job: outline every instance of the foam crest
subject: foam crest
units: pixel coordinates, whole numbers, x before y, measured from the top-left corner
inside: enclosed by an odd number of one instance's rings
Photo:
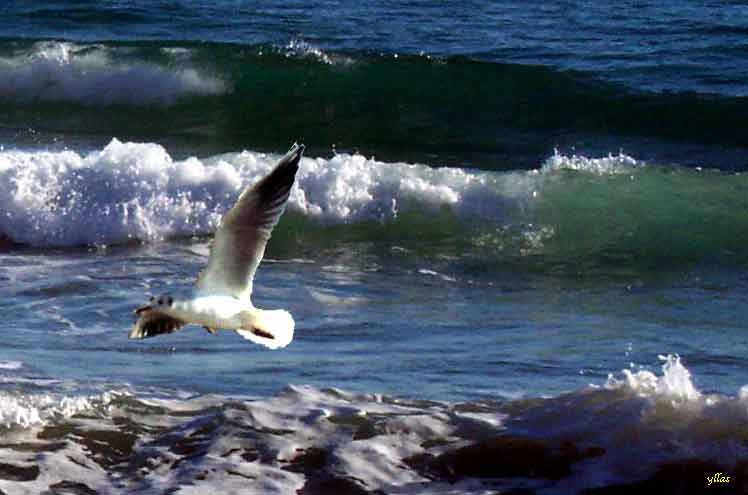
[[[639,371],[602,387],[589,387],[545,399],[453,404],[432,401],[397,399],[374,393],[358,393],[293,385],[274,397],[257,400],[233,399],[217,395],[141,397],[137,394],[106,394],[61,405],[59,396],[0,404],[2,411],[12,411],[11,424],[40,427],[13,431],[3,446],[4,463],[0,472],[27,473],[27,478],[0,476],[0,489],[14,493],[20,489],[39,494],[61,480],[74,480],[93,490],[109,493],[164,492],[187,486],[188,492],[317,493],[494,493],[498,477],[508,491],[540,491],[551,494],[574,493],[629,484],[627,492],[640,493],[651,479],[660,489],[683,485],[683,472],[695,471],[693,478],[703,480],[715,472],[740,474],[746,455],[748,409],[744,390],[736,397],[704,394],[695,390],[686,367],[674,356],[667,356],[660,375]],[[669,468],[674,478],[662,478]]]
[[[643,397],[668,399],[677,402],[697,401],[702,394],[697,390],[692,381],[690,372],[681,362],[680,356],[668,355],[658,357],[663,363],[662,368],[662,375],[658,376],[647,370],[641,370],[634,372],[628,369],[623,370],[624,379],[620,380],[610,375],[606,384],[608,389],[624,389],[635,393]]]
[[[328,159],[303,160],[298,177],[299,187],[291,198],[292,204],[301,211],[329,221],[348,222],[367,220],[390,220],[398,217],[398,213],[414,203],[427,207],[436,208],[447,206],[458,208],[466,202],[464,197],[474,195],[477,189],[485,189],[486,184],[480,174],[458,169],[434,169],[421,165],[381,162],[358,155],[338,154]]]
[[[162,146],[152,143],[123,143],[114,138],[104,149],[81,155],[73,151],[52,152],[0,151],[0,207],[5,213],[0,219],[0,232],[15,242],[37,246],[61,246],[122,243],[135,240],[148,241],[210,233],[214,230],[223,213],[232,206],[242,188],[254,183],[273,167],[279,156],[250,152],[227,154],[200,160],[194,157],[178,161],[173,159]],[[396,219],[401,212],[414,208],[436,211],[448,206],[459,213],[471,214],[473,208],[496,198],[496,192],[487,175],[458,169],[432,169],[426,166],[400,163],[384,163],[358,155],[335,155],[330,160],[303,158],[288,209],[323,223],[352,223],[372,220],[385,222]]]
[[[547,172],[567,170],[586,172],[602,175],[625,173],[630,172],[635,169],[645,166],[645,164],[628,155],[621,152],[615,155],[611,154],[605,157],[592,158],[574,154],[569,156],[562,154],[556,149],[553,155],[546,160],[542,167],[542,171]]]
[[[560,173],[550,166],[541,171],[493,172],[382,161],[356,154],[336,154],[329,158],[303,157],[287,206],[296,223],[285,221],[281,228],[298,228],[299,236],[314,240],[320,229],[338,225],[335,234],[369,240],[387,238],[459,239],[493,258],[566,263],[576,272],[582,259],[586,270],[604,266],[608,259],[659,270],[662,258],[683,260],[728,259],[720,253],[734,253],[736,259],[744,258],[747,232],[739,209],[730,206],[741,202],[746,178],[680,170],[668,174],[655,167],[639,167],[633,158],[554,157],[560,163],[581,163],[578,173]],[[254,183],[270,171],[281,155],[247,151],[202,158],[175,159],[157,143],[124,143],[114,139],[104,148],[90,153],[0,150],[0,240],[41,247],[148,242],[210,234],[244,188]],[[627,167],[628,173],[599,174],[617,167]],[[657,234],[670,229],[678,234],[664,240]],[[714,208],[697,208],[707,200]]]
[[[352,59],[336,56],[331,56],[319,48],[303,40],[297,39],[292,39],[284,48],[286,57],[294,57],[303,58],[307,57],[328,65],[333,65],[338,61],[342,61],[350,63]]]
[[[145,105],[157,104],[169,106],[185,96],[215,95],[224,93],[227,84],[220,79],[206,74],[188,64],[181,63],[174,67],[168,67],[145,61],[127,61],[125,49],[110,48],[98,45],[80,45],[64,42],[39,42],[30,49],[0,58],[0,99],[18,102],[32,102],[43,101],[72,102],[87,105],[116,104]]]
[[[2,393],[0,397],[0,424],[8,429],[16,427],[27,428],[34,426],[44,426],[52,422],[70,418],[85,411],[107,406],[118,393],[106,392],[95,396],[70,396],[55,394],[39,394],[35,395]]]
[[[0,176],[4,185],[0,191],[0,203],[6,216],[0,219],[0,230],[13,241],[36,246],[102,244],[138,239],[149,240],[162,238],[172,234],[187,234],[206,230],[216,222],[215,213],[206,211],[206,203],[215,203],[210,196],[213,190],[235,189],[238,183],[234,172],[226,173],[222,167],[205,168],[188,160],[185,164],[186,172],[172,176],[168,172],[176,166],[162,146],[145,144],[124,144],[114,140],[103,150],[84,157],[74,152],[42,153],[12,151],[0,153]],[[188,185],[193,180],[201,180],[203,196],[191,201]]]
[[[552,449],[561,449],[570,459],[569,470],[549,487],[548,493],[578,493],[608,486],[631,485],[627,491],[632,493],[644,491],[637,483],[645,487],[655,479],[655,486],[676,486],[681,483],[684,470],[694,471],[694,479],[706,479],[711,470],[737,473],[748,452],[744,425],[748,418],[748,403],[742,391],[736,396],[703,393],[695,386],[690,372],[677,355],[659,356],[663,363],[660,374],[641,369],[634,371],[625,368],[618,377],[610,376],[603,387],[593,386],[539,401],[532,400],[511,405],[512,417],[505,420],[506,429],[512,434],[526,436],[543,442]],[[667,479],[668,473],[675,475],[675,479]]]

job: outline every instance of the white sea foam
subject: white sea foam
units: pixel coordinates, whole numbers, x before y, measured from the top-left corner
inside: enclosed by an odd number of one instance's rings
[[[559,482],[551,493],[576,492],[605,485],[636,482],[652,476],[662,464],[697,460],[731,469],[748,456],[748,438],[744,426],[748,421],[748,399],[739,393],[734,397],[704,393],[695,386],[690,372],[677,355],[658,356],[662,363],[661,374],[644,369],[633,371],[625,368],[618,377],[611,374],[603,387],[577,392],[566,397],[548,399],[543,407],[523,412],[522,428],[543,435],[544,439],[557,442],[572,441],[580,447],[594,447],[600,449],[601,455],[578,465],[573,476]]]
[[[134,239],[147,241],[212,232],[223,213],[232,205],[242,188],[254,182],[271,169],[279,157],[248,151],[200,159],[173,160],[161,145],[150,143],[122,143],[114,138],[104,149],[84,155],[72,151],[36,152],[9,150],[0,153],[0,232],[16,242],[38,246],[122,243]],[[340,155],[327,159],[303,158],[289,204],[290,210],[325,223],[349,223],[363,221],[391,221],[413,206],[434,211],[447,207],[460,214],[471,214],[475,209],[501,215],[501,204],[496,204],[496,186],[489,174],[456,169],[434,169],[421,165],[381,162],[358,155]]]
[[[671,400],[675,403],[684,403],[696,401],[702,396],[693,384],[689,370],[682,364],[679,356],[667,355],[669,356],[658,356],[663,363],[661,377],[648,370],[641,370],[634,372],[628,369],[623,370],[624,379],[618,379],[613,374],[609,376],[606,387],[610,389],[624,389],[629,390],[643,397]]]
[[[555,150],[554,154],[545,161],[542,168],[543,172],[549,172],[563,170],[570,170],[588,172],[603,175],[623,173],[631,172],[634,169],[645,166],[644,162],[639,161],[632,157],[621,152],[617,154],[610,154],[606,157],[598,158],[591,158],[574,154],[569,156],[562,154]]]
[[[35,246],[107,245],[134,241],[153,241],[212,233],[224,212],[233,204],[241,190],[269,172],[280,156],[249,151],[202,158],[173,159],[164,147],[155,143],[123,143],[114,138],[105,148],[90,153],[0,150],[0,237]],[[432,218],[436,230],[441,222],[455,222],[467,226],[482,226],[472,240],[477,245],[495,249],[512,249],[522,255],[542,253],[547,241],[556,235],[555,224],[547,225],[534,213],[550,194],[564,194],[564,184],[558,185],[559,170],[570,166],[591,175],[639,165],[633,158],[622,156],[616,158],[552,157],[540,171],[493,172],[454,168],[434,168],[424,165],[399,162],[389,163],[355,154],[336,154],[329,158],[303,157],[289,201],[289,211],[322,225],[407,222]],[[564,218],[569,230],[575,228],[574,217]],[[576,177],[561,176],[561,180],[575,181]]]
[[[351,394],[337,390],[321,390],[305,386],[291,387],[276,397],[258,401],[232,400],[216,396],[206,396],[190,399],[137,399],[131,396],[114,396],[103,414],[73,414],[66,416],[63,428],[48,430],[32,415],[28,424],[39,427],[19,432],[0,449],[6,463],[28,470],[38,467],[38,473],[27,480],[4,478],[0,468],[0,488],[8,493],[41,493],[62,480],[72,480],[96,491],[115,494],[171,491],[178,487],[180,493],[248,493],[295,494],[309,483],[333,478],[368,489],[402,493],[458,493],[472,486],[471,493],[490,493],[478,482],[436,483],[402,464],[408,457],[426,451],[421,444],[430,439],[453,440],[463,421],[449,405],[433,403],[427,405],[387,400],[376,394]],[[476,429],[487,435],[496,430],[497,421]],[[32,442],[37,451],[21,448]],[[317,489],[312,493],[326,493],[330,491]]]
[[[68,418],[87,410],[105,406],[111,402],[113,396],[118,395],[113,392],[107,392],[97,396],[70,396],[50,393],[46,394],[20,394],[0,393],[0,424],[6,428],[41,426],[48,424],[53,421]]]
[[[26,482],[0,476],[0,489],[10,493],[40,493],[61,480],[74,480],[94,490],[112,494],[178,490],[182,493],[229,492],[292,494],[302,489],[311,493],[335,492],[346,486],[375,492],[413,494],[494,493],[496,486],[491,477],[501,478],[504,489],[536,489],[548,494],[575,493],[613,484],[635,482],[652,476],[662,465],[695,459],[730,469],[747,456],[748,392],[734,397],[704,394],[695,387],[688,369],[677,356],[666,356],[661,373],[627,370],[601,387],[592,387],[545,399],[509,401],[503,404],[479,403],[452,404],[428,401],[413,401],[306,386],[292,386],[275,397],[260,400],[232,399],[215,395],[198,397],[142,398],[131,394],[74,399],[67,407],[58,398],[3,404],[1,409],[16,412],[11,424],[28,428],[12,430],[0,451],[6,463],[16,466],[38,466],[39,476]],[[489,480],[469,475],[477,467]],[[53,418],[52,429],[44,429],[44,418]],[[546,474],[549,462],[561,468]]]
[[[237,488],[249,493],[295,493],[316,477],[337,477],[369,490],[379,490],[389,493],[453,493],[470,483],[433,482],[415,471],[405,468],[404,459],[426,451],[422,445],[428,439],[459,440],[454,434],[462,427],[462,416],[453,414],[450,405],[431,403],[425,408],[422,404],[388,400],[377,394],[352,394],[337,390],[321,390],[307,386],[291,386],[281,394],[270,399],[222,405],[222,420],[211,425],[199,420],[171,426],[167,431],[179,438],[200,438],[201,432],[210,431],[201,450],[204,455],[192,459],[189,466],[177,471],[171,469],[157,470],[146,475],[149,484],[165,489],[182,485],[191,473],[207,473],[204,479],[190,478],[191,490],[200,494],[209,487],[225,493]],[[500,415],[496,414],[495,422],[481,423],[482,434],[487,435],[500,429]],[[310,466],[301,461],[307,454],[319,455],[322,465],[316,460]],[[169,456],[167,448],[154,452],[157,465],[159,457]],[[247,453],[256,453],[262,460],[247,462]],[[154,405],[172,407],[171,401],[155,401]],[[199,409],[207,405],[202,398]],[[250,436],[241,432],[256,432]],[[227,476],[226,472],[240,475]]]
[[[140,61],[129,61],[119,53],[114,53],[113,49],[98,45],[81,45],[65,42],[38,42],[31,49],[18,52],[10,56],[0,57],[0,99],[31,102],[44,101],[74,102],[88,105],[115,104],[149,105],[155,104],[172,105],[181,97],[191,95],[214,95],[224,93],[227,84],[219,78],[205,73],[183,62],[176,67],[168,67]]]

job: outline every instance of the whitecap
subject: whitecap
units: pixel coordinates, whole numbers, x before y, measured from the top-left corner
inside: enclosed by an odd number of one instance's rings
[[[578,171],[592,173],[600,175],[617,174],[630,172],[638,168],[645,167],[646,163],[638,160],[622,152],[615,154],[609,154],[605,157],[596,157],[592,158],[577,154],[567,155],[562,154],[556,149],[553,155],[544,162],[541,170],[546,173],[555,171],[566,170]]]
[[[223,94],[228,86],[223,80],[184,63],[176,67],[169,67],[143,61],[129,61],[114,49],[99,45],[86,45],[56,41],[46,41],[34,44],[30,49],[19,51],[9,56],[0,57],[0,99],[21,102],[52,101],[73,102],[86,105],[119,104],[144,105],[172,105],[184,96],[193,95],[202,96]]]
[[[214,230],[221,216],[233,203],[242,188],[256,181],[271,169],[278,156],[248,151],[217,156],[202,160],[194,157],[175,161],[162,146],[154,143],[123,143],[114,138],[105,148],[82,155],[70,150],[58,152],[6,150],[0,152],[0,207],[4,213],[0,218],[0,232],[14,241],[35,246],[58,246],[88,244],[109,245],[133,240],[156,241],[174,237],[207,234]],[[288,208],[318,222],[334,224],[368,221],[392,221],[411,208],[437,212],[446,206],[469,216],[474,207],[496,192],[492,185],[483,180],[484,173],[447,169],[435,170],[423,165],[378,162],[359,155],[338,154],[330,159],[303,158]]]

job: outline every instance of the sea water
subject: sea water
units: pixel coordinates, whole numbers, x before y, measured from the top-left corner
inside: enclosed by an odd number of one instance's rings
[[[748,182],[746,171],[744,5],[676,2],[526,4],[514,2],[364,4],[244,2],[77,2],[5,3],[0,28],[0,303],[4,344],[0,349],[0,490],[5,493],[496,493],[581,493],[738,491],[745,487],[748,405],[745,322],[748,315]],[[288,309],[296,320],[295,340],[283,351],[264,350],[227,331],[212,336],[197,326],[141,342],[127,340],[134,309],[156,294],[187,292],[207,260],[211,234],[243,189],[265,175],[295,140],[307,145],[285,215],[276,228],[255,281],[253,301],[258,307]],[[716,472],[731,481],[709,486]]]

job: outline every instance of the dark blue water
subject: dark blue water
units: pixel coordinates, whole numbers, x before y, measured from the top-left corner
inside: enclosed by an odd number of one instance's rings
[[[37,39],[44,38],[87,42],[125,40],[190,41],[282,46],[295,39],[306,41],[323,50],[442,56],[460,55],[495,62],[529,64],[590,73],[608,80],[622,82],[633,88],[657,91],[692,92],[744,96],[748,74],[744,54],[748,6],[741,2],[666,1],[596,2],[571,1],[518,3],[511,1],[430,2],[360,2],[355,5],[336,1],[292,2],[241,1],[121,2],[74,1],[70,2],[9,2],[2,7],[6,23],[2,35],[9,38]]]
[[[0,301],[4,345],[0,352],[0,493],[496,493],[694,493],[744,490],[748,439],[748,363],[745,358],[748,290],[747,61],[748,4],[736,2],[231,2],[78,2],[5,2],[0,8]],[[244,187],[260,179],[294,140],[307,145],[286,213],[275,230],[255,283],[255,305],[289,310],[297,321],[294,341],[282,351],[263,350],[228,331],[212,336],[197,327],[137,342],[126,339],[136,309],[153,294],[187,292],[207,259],[209,236]],[[706,479],[717,471],[731,475],[731,483],[715,489]]]

